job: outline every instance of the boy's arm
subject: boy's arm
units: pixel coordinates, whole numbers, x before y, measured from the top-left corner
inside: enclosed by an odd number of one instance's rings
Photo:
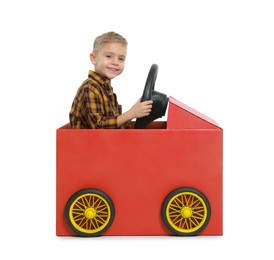
[[[139,118],[144,117],[149,115],[151,111],[153,101],[149,100],[149,101],[140,102],[140,98],[129,110],[117,117],[108,117],[104,116],[105,111],[104,110],[104,106],[102,98],[99,92],[97,93],[98,90],[87,88],[85,88],[85,95],[84,101],[86,109],[88,122],[89,127],[94,129],[97,128],[107,128],[109,129],[114,128],[118,128],[127,122],[132,120],[134,118]]]
[[[113,128],[117,128],[117,117],[110,117],[104,116],[105,112],[104,110],[104,106],[102,98],[99,92],[97,94],[97,90],[92,90],[86,87],[85,91],[86,91],[84,100],[87,116],[87,121],[89,128],[94,128],[92,129],[101,128],[109,129]]]
[[[118,129],[120,127],[127,122],[132,120],[135,117],[132,117],[132,115],[130,111],[128,111],[124,113],[117,117],[117,125]]]
[[[151,100],[142,102],[141,103],[139,99],[132,107],[132,108],[121,115],[117,117],[117,126],[119,127],[128,121],[130,121],[134,118],[139,118],[147,116],[150,114],[152,107],[152,105],[153,101]]]

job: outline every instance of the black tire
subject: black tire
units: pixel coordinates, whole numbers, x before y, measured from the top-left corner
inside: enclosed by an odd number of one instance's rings
[[[67,223],[71,230],[75,233],[80,236],[86,237],[90,237],[102,235],[111,225],[114,219],[115,214],[115,210],[114,205],[110,197],[105,193],[97,189],[89,188],[78,191],[69,198],[65,207],[65,218]]]
[[[165,199],[162,205],[162,209],[161,213],[163,221],[165,225],[174,235],[181,236],[191,236],[198,235],[201,231],[205,229],[210,220],[211,212],[210,205],[208,200],[203,193],[193,188],[186,187],[176,189],[169,193]]]

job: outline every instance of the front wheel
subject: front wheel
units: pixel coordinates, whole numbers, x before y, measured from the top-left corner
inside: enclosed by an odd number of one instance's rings
[[[88,237],[93,236],[98,236],[105,232],[109,228],[113,221],[115,212],[114,206],[112,201],[108,195],[100,190],[90,188],[81,190],[72,195],[68,201],[65,208],[65,217],[68,225],[77,235],[82,236]]]
[[[165,199],[162,206],[162,217],[165,224],[168,229],[174,234],[180,236],[187,236],[196,235],[200,233],[207,225],[210,219],[211,211],[209,202],[205,196],[199,191],[193,188],[179,188],[169,193]]]

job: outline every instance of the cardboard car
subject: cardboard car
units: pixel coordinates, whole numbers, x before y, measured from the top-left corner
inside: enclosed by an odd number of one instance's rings
[[[137,121],[132,123],[132,129],[71,129],[69,123],[57,129],[57,168],[56,183],[57,187],[56,208],[56,235],[61,236],[83,236],[87,237],[103,235],[114,236],[143,235],[173,235],[182,236],[205,235],[223,235],[223,229],[223,163],[223,130],[215,121],[172,97],[170,97],[164,102],[163,107],[168,106],[167,121],[153,121],[142,127],[136,127]],[[155,78],[150,86],[155,84]]]

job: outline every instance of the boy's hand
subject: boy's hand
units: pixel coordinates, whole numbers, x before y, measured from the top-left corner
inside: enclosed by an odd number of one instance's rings
[[[152,109],[153,100],[152,102],[152,100],[141,102],[140,103],[140,98],[132,107],[131,109],[121,115],[117,117],[117,126],[119,127],[128,121],[133,119],[134,118],[139,118],[144,117],[149,115]]]
[[[140,98],[132,107],[130,110],[131,113],[133,118],[139,118],[144,117],[149,115],[152,109],[152,107],[153,101],[151,100],[140,102]]]

